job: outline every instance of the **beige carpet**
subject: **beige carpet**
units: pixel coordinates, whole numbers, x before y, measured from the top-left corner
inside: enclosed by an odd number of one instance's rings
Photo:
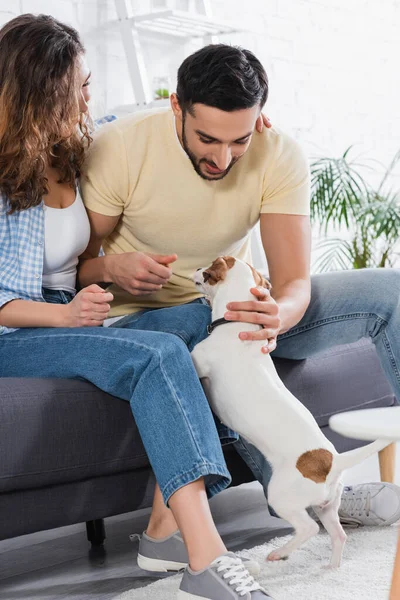
[[[366,528],[355,530],[347,530],[348,539],[341,568],[335,571],[323,568],[329,561],[330,549],[330,541],[326,533],[321,533],[292,555],[289,560],[276,563],[266,563],[265,558],[270,550],[282,544],[291,537],[277,538],[261,546],[237,554],[259,560],[262,569],[259,581],[276,600],[388,600],[397,536],[397,527],[388,528]],[[180,580],[180,575],[176,575],[152,584],[144,588],[132,590],[118,596],[118,600],[175,600]]]

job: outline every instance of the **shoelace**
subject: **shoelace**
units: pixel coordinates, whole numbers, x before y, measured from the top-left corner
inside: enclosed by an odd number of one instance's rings
[[[259,585],[249,573],[239,558],[235,558],[231,556],[222,556],[215,560],[213,564],[217,566],[216,572],[223,573],[223,578],[228,581],[229,586],[236,586],[235,590],[240,596],[244,596],[248,593],[254,591],[262,590],[261,586]]]
[[[351,486],[344,489],[347,493],[342,498],[340,510],[340,513],[348,513],[351,517],[362,516],[363,512],[365,512],[368,518],[370,512],[371,496],[370,492],[363,492],[361,491],[357,493],[350,491],[352,490]]]

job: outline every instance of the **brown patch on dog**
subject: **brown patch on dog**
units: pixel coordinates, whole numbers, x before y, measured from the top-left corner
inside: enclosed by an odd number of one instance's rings
[[[325,449],[318,449],[314,450],[308,451],[301,455],[297,461],[296,466],[303,476],[317,483],[321,483],[325,482],[328,475],[332,468],[333,456],[331,452]]]
[[[203,272],[203,276],[204,282],[210,285],[216,285],[220,281],[224,280],[229,269],[233,267],[235,263],[235,258],[230,256],[223,257],[219,257],[215,259],[211,266]]]
[[[271,290],[271,286],[270,282],[261,275],[251,264],[247,263],[250,268],[252,271],[256,286],[259,287],[257,286],[263,287],[269,290]]]
[[[229,269],[233,267],[236,261],[236,260],[234,257],[230,256],[225,256],[223,257],[222,257],[225,261]]]

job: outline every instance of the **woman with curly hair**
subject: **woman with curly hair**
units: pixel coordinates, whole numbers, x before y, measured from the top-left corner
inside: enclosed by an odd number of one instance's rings
[[[85,151],[90,143],[88,109],[90,76],[79,35],[74,29],[48,16],[26,14],[11,20],[0,31],[0,377],[82,378],[129,403],[165,503],[170,506],[185,544],[191,568],[189,589],[179,591],[182,598],[221,598],[219,585],[232,591],[232,598],[243,596],[260,599],[268,597],[254,581],[240,560],[228,553],[213,523],[207,499],[225,488],[230,481],[214,421],[191,360],[187,345],[178,337],[169,333],[101,327],[109,311],[112,295],[95,284],[76,292],[77,259],[89,241],[90,228],[77,183],[84,168]],[[204,306],[193,329],[196,333],[188,343],[191,348],[200,340],[209,318],[209,308]],[[169,279],[172,270],[160,263],[156,278]],[[209,564],[219,581],[209,581]]]

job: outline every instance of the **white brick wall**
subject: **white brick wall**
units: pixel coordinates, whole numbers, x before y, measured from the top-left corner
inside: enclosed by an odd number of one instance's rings
[[[383,0],[379,3],[368,0],[246,0],[246,11],[242,0],[211,0],[215,19],[236,21],[250,31],[230,36],[223,41],[239,44],[253,50],[266,67],[270,80],[270,97],[266,110],[275,123],[297,137],[306,147],[310,154],[339,154],[351,144],[356,144],[356,152],[387,164],[400,146],[400,90],[399,61],[400,0]],[[108,0],[0,0],[0,24],[22,12],[46,12],[77,27],[83,33],[93,74],[94,112],[98,114],[111,110],[114,106],[134,102],[121,42],[117,31],[107,33],[100,28],[105,21],[116,18],[113,2]],[[174,87],[176,69],[186,54],[197,47],[196,43],[159,42],[153,37],[146,37],[143,43],[151,81],[153,77],[169,74]],[[133,6],[146,8],[147,0],[133,0]]]

